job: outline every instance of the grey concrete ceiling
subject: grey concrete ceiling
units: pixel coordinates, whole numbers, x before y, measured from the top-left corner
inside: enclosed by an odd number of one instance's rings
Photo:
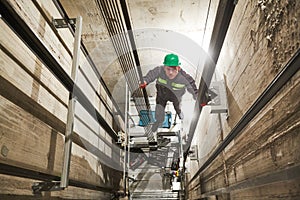
[[[162,64],[165,53],[174,52],[180,56],[182,67],[195,78],[197,82],[199,81],[200,65],[203,55],[207,49],[210,38],[218,4],[218,0],[127,0],[126,3],[134,36],[141,69],[144,76],[149,69]],[[115,7],[122,19],[125,27],[121,6],[119,1],[82,0],[60,0],[63,7],[70,18],[74,18],[80,15],[83,17],[83,30],[82,39],[99,71],[116,101],[119,103],[122,109],[124,102],[124,85],[125,78],[114,47],[112,43],[108,28],[101,12],[101,3],[111,4]],[[154,85],[147,87],[148,96],[155,96]],[[117,18],[118,14],[106,18],[114,22]]]

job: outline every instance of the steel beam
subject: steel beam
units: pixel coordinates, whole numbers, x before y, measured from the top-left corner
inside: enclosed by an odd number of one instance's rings
[[[258,187],[270,184],[277,182],[289,181],[299,179],[300,177],[300,165],[295,165],[297,166],[291,166],[285,169],[281,169],[274,171],[269,174],[264,174],[256,177],[250,178],[245,180],[229,186],[225,188],[220,188],[216,190],[201,194],[201,198],[205,198],[214,195],[218,195],[232,192],[236,190],[241,190],[245,188],[250,189],[248,188]]]
[[[41,172],[30,170],[15,166],[2,163],[0,163],[0,174],[11,175],[9,176],[14,176],[36,180],[45,181],[59,181],[60,177],[48,174]],[[70,181],[69,179],[69,186],[71,186],[100,191],[112,193],[116,190],[112,187],[103,187],[90,184],[71,179]]]
[[[195,110],[193,118],[190,126],[188,138],[187,142],[184,148],[185,158],[187,157],[189,150],[197,125],[200,115],[202,111],[202,106],[199,105],[202,103],[206,103],[209,101],[208,96],[208,92],[209,86],[211,82],[213,74],[214,74],[217,61],[227,32],[228,28],[235,6],[235,2],[226,0],[220,0],[216,16],[215,24],[214,25],[211,39],[208,52],[211,52],[211,59],[207,59],[204,65],[203,71],[199,85],[198,96],[195,105]]]

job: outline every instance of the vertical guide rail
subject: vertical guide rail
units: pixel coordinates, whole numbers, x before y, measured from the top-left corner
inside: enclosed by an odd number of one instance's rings
[[[126,159],[127,157],[126,148],[128,144],[128,131],[129,133],[128,126],[129,128],[128,123],[128,109],[129,101],[128,103],[129,94],[128,85],[126,82],[125,89],[125,139],[124,144],[125,142],[124,147],[124,164],[123,162],[124,170],[123,174],[124,192],[124,197],[126,194],[126,178],[127,180],[126,171],[126,167],[127,167],[126,163],[127,159]]]
[[[61,188],[65,188],[68,186],[69,182],[70,160],[71,160],[72,138],[73,128],[74,122],[75,108],[76,98],[74,95],[74,91],[72,91],[69,95],[68,110],[67,121],[65,135],[64,156],[63,166],[61,180],[60,186]],[[73,57],[72,66],[71,77],[76,84],[78,67],[79,65],[80,43],[81,43],[82,21],[82,17],[79,15],[76,19],[75,41],[74,42]]]
[[[185,170],[184,161],[184,157],[183,140],[182,136],[183,132],[183,120],[181,120],[181,127],[179,132],[178,133],[179,144],[180,160],[179,165],[180,169],[179,173],[181,174],[179,175],[181,180],[180,181],[180,191],[178,192],[179,198],[181,200],[182,198],[182,194],[184,190],[185,189],[183,183],[184,185],[183,174]]]
[[[126,162],[127,170],[127,182],[128,197],[130,197],[130,191],[129,178],[129,174],[130,164],[129,166],[130,160],[130,130],[131,126],[129,124],[129,120],[127,121],[128,125],[128,129],[127,129],[128,131],[126,135],[127,143],[126,141],[127,151],[127,164]],[[126,83],[128,94],[127,96],[128,98],[128,103],[127,101],[128,109],[126,113],[126,115],[128,118],[132,116],[130,116],[131,111],[130,100],[131,93],[130,92],[128,89],[128,87]],[[134,123],[135,122],[131,118],[133,125]]]

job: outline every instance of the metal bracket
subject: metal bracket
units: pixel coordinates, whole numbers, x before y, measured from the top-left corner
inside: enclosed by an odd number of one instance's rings
[[[192,145],[190,148],[189,154],[190,160],[198,160],[198,145]]]
[[[227,98],[226,91],[224,83],[225,82],[219,81],[215,82],[212,82],[209,89],[209,92],[208,92],[211,98],[211,101],[207,104],[211,106],[211,113],[227,113],[228,111]]]
[[[59,191],[65,189],[61,187],[60,186],[60,181],[55,181],[57,182],[37,182],[33,183],[32,187],[33,193],[34,194],[41,194],[42,191]]]
[[[68,20],[66,19],[52,19],[52,21],[53,25],[57,28],[68,28],[68,24],[75,26],[76,22],[76,18],[72,18]]]
[[[64,188],[68,186],[69,180],[69,175],[71,160],[72,140],[73,128],[74,126],[75,108],[76,99],[73,93],[70,93],[70,96],[68,104],[68,109],[66,126],[65,133],[64,155],[63,166],[61,177],[60,187]],[[76,23],[75,38],[74,42],[73,57],[71,74],[71,78],[76,82],[79,64],[80,46],[81,42],[82,22],[82,17],[78,16],[75,21]]]
[[[126,176],[128,180],[133,181],[131,182],[136,182],[136,179],[132,177],[128,176]]]

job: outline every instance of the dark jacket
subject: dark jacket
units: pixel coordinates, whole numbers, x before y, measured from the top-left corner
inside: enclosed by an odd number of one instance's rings
[[[196,99],[198,92],[194,79],[182,69],[180,69],[177,75],[174,79],[169,79],[165,73],[164,68],[164,66],[158,66],[148,72],[144,78],[144,79],[147,83],[148,84],[152,82],[156,79],[156,81],[157,95],[163,97],[168,98],[168,94],[170,97],[174,95],[179,99],[185,94],[186,90],[193,95],[193,98]]]

